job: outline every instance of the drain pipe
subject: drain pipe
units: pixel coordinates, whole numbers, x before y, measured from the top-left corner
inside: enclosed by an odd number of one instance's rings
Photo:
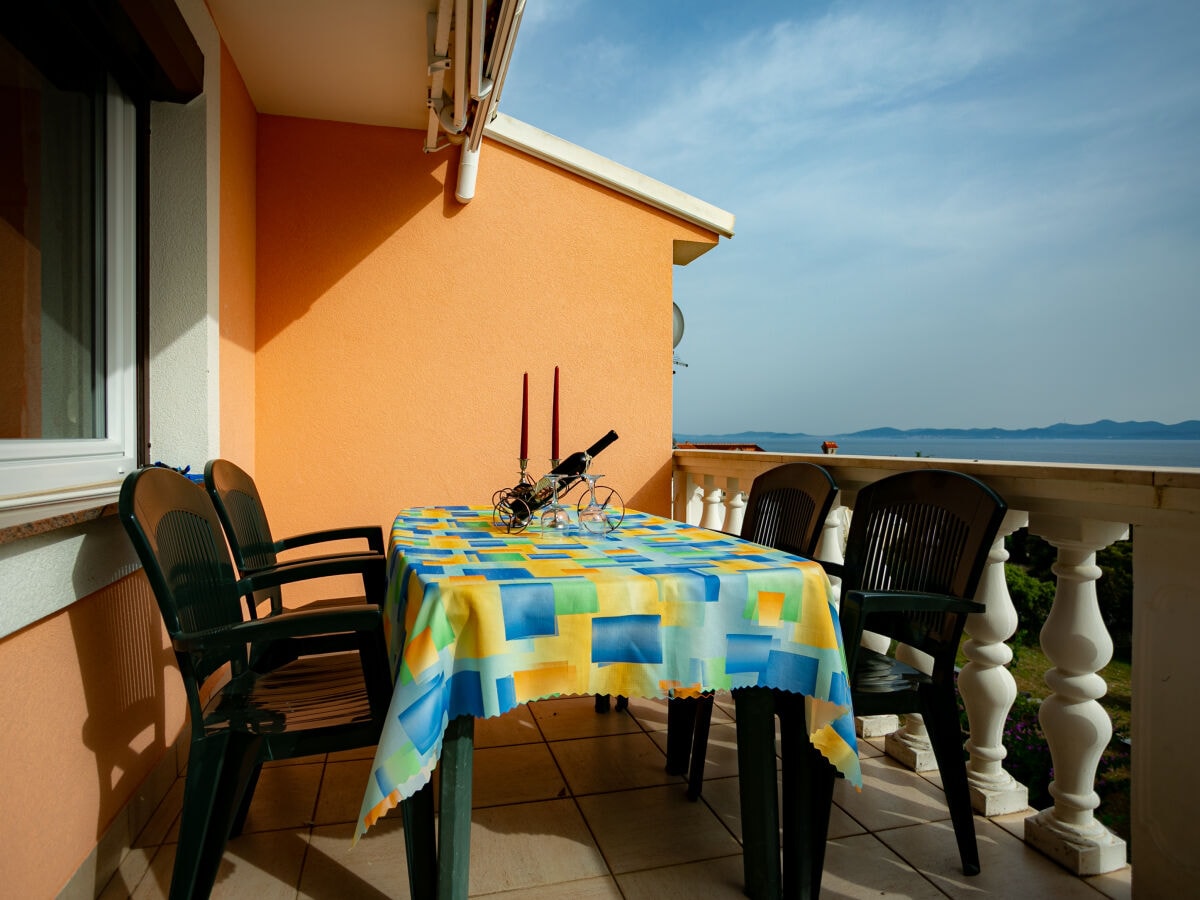
[[[483,91],[478,103],[467,140],[461,146],[456,199],[463,204],[469,203],[474,196],[484,129],[493,116],[499,99],[523,12],[525,0],[503,0],[496,32],[493,37],[488,62],[488,71],[482,82],[490,82],[490,89]]]

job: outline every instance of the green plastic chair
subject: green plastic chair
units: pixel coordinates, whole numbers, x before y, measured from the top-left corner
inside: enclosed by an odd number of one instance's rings
[[[368,746],[377,744],[393,691],[380,608],[372,604],[315,610],[285,611],[255,619],[244,619],[241,600],[246,594],[305,579],[348,574],[382,578],[383,556],[339,557],[282,565],[237,579],[218,517],[203,488],[169,468],[145,468],[127,476],[119,497],[119,515],[144,568],[174,648],[185,687],[191,723],[191,739],[178,844],[170,892],[172,898],[207,897],[212,888],[228,838],[241,832],[263,762]],[[299,657],[265,669],[252,663],[259,650],[278,640],[304,649]],[[333,635],[346,652],[324,653],[319,639]],[[293,643],[297,639],[319,641],[313,645]],[[305,655],[310,648],[322,656]]]
[[[858,492],[842,565],[824,564],[828,572],[843,579],[840,618],[855,715],[922,713],[937,760],[965,875],[975,875],[980,869],[956,697],[954,660],[968,614],[985,611],[973,598],[1007,506],[985,483],[961,473],[933,469],[906,471],[877,481]],[[776,804],[774,715],[779,715],[782,747],[783,896],[817,897],[819,893],[835,770],[810,743],[804,724],[804,697],[755,687],[735,692],[745,874],[750,897],[774,897],[780,894],[780,851]],[[884,635],[932,656],[932,673],[921,672],[890,655],[860,647],[864,629]]]
[[[204,472],[205,487],[219,518],[239,573],[243,575],[267,571],[281,564],[278,554],[299,548],[321,549],[319,545],[337,541],[366,540],[367,550],[344,550],[307,557],[307,559],[329,559],[374,557],[385,560],[382,530],[379,526],[353,526],[310,532],[281,539],[274,538],[259,492],[252,477],[237,465],[225,459],[213,459],[206,464]],[[362,571],[363,591],[361,595],[324,597],[307,602],[302,609],[333,608],[356,604],[369,603],[382,607],[386,591],[386,564],[365,566]],[[283,597],[279,586],[258,590],[245,598],[249,615],[256,618],[264,607],[269,615],[283,611]],[[275,663],[295,657],[287,643],[277,642],[274,647]],[[324,638],[324,642],[333,650],[342,649],[336,639]]]
[[[835,481],[823,467],[808,463],[792,463],[779,466],[762,473],[754,479],[744,512],[741,533],[743,539],[809,559],[813,558],[825,522],[838,491]],[[688,773],[688,797],[695,801],[702,794],[703,776],[714,696],[707,694],[696,698],[680,698],[669,700],[668,708],[667,771],[673,774]]]

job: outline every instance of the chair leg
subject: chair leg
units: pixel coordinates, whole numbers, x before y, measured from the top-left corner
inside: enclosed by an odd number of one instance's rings
[[[415,900],[432,900],[436,897],[438,880],[437,853],[434,826],[434,802],[432,781],[411,797],[401,802],[401,808],[410,884],[410,895]]]
[[[464,714],[450,721],[445,731],[439,767],[440,771],[441,816],[439,826],[438,870],[437,895],[440,900],[466,900],[468,892],[472,789],[473,744],[474,718]]]
[[[736,689],[732,692],[735,704],[740,810],[742,833],[745,892],[752,900],[766,900],[780,896],[780,854],[774,723],[774,699],[770,689],[758,687]]]
[[[697,698],[673,698],[668,701],[668,725],[666,759],[666,771],[673,775],[687,775],[689,758],[693,744]]]
[[[196,897],[208,897],[215,882],[232,824],[242,805],[248,783],[257,765],[262,739],[256,736],[228,731],[195,739],[190,747],[179,836],[170,892],[171,900]]]
[[[713,694],[707,693],[698,698],[695,707],[695,721],[693,731],[691,761],[689,776],[688,799],[697,800],[702,793],[704,771],[714,698]]]
[[[835,774],[835,769],[812,744],[807,732],[804,714],[804,698],[781,693],[777,698],[780,708],[783,765],[782,780],[783,854],[783,896],[787,898],[818,898],[820,892]]]
[[[230,830],[230,837],[237,837],[242,833],[252,800],[255,789],[261,773],[262,765],[260,761],[248,776],[243,793],[243,797],[233,820]]]
[[[980,863],[956,701],[953,689],[938,688],[932,685],[925,685],[921,691],[922,713],[940,773],[965,875],[970,876],[980,873]]]

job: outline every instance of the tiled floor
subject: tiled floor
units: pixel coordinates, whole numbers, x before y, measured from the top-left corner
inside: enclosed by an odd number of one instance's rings
[[[522,706],[502,718],[477,722],[469,894],[497,898],[650,898],[654,900],[742,897],[742,866],[731,702],[718,698],[701,802],[688,802],[681,779],[664,774],[665,702],[633,700],[628,713],[595,714],[591,698],[565,698]],[[862,744],[865,789],[860,794],[841,781],[835,789],[822,897],[984,897],[1127,898],[1130,893],[1129,871],[1088,879],[1077,879],[1020,841],[1022,814],[976,822],[983,872],[974,878],[963,877],[937,778],[929,779],[900,768],[867,742]],[[272,765],[264,769],[244,834],[229,843],[213,897],[239,898],[408,898],[403,835],[397,812],[380,823],[352,850],[350,842],[370,764],[369,752]],[[175,786],[102,896],[108,900],[167,896],[183,787]]]

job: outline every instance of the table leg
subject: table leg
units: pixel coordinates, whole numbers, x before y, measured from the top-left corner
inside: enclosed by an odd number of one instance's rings
[[[780,897],[780,854],[774,723],[774,699],[770,689],[758,687],[738,688],[733,691],[735,709],[745,892],[753,900]]]
[[[834,768],[811,743],[805,718],[805,700],[803,696],[779,692],[776,697],[780,715],[782,753],[783,865],[783,897],[788,898],[819,898],[835,774]]]
[[[465,900],[468,896],[472,793],[472,774],[474,718],[465,714],[450,721],[444,734],[442,751],[438,766],[440,774],[440,808],[437,895],[440,900]]]
[[[428,783],[411,797],[401,802],[402,819],[404,828],[411,897],[415,900],[432,900],[437,894],[437,855],[434,825],[434,803],[432,783]]]

